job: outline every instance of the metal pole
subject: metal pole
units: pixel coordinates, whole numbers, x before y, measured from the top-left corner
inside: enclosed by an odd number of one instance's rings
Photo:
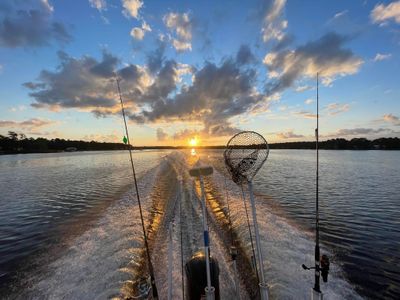
[[[261,299],[264,300],[268,300],[268,288],[265,281],[264,273],[263,258],[261,250],[261,246],[258,225],[257,220],[255,203],[254,198],[252,182],[248,180],[248,186],[249,190],[250,200],[252,210],[252,214],[254,226],[255,231],[256,245],[258,256],[258,260],[259,260],[258,264],[259,268],[260,282],[259,281]]]
[[[252,265],[256,272],[257,281],[258,279],[259,281],[259,276],[255,253],[253,239],[252,234],[249,217],[247,207],[243,186],[244,185],[241,185],[242,197],[246,214],[247,222],[250,238],[252,253],[252,257],[251,261]]]
[[[209,235],[207,222],[206,215],[206,204],[204,184],[202,175],[199,175],[200,184],[201,190],[201,198],[202,209],[203,219],[204,241],[204,250],[206,261],[207,286],[205,289],[207,300],[213,300],[214,298],[214,294],[215,288],[211,286],[210,262],[209,255]]]
[[[237,262],[235,258],[233,261],[233,267],[235,275],[234,278],[235,282],[235,286],[236,290],[237,299],[240,300],[240,296],[239,281],[237,269]]]
[[[180,229],[180,233],[181,261],[181,281],[182,295],[182,299],[185,300],[185,296],[184,277],[184,262],[183,243],[183,239],[182,220],[182,208],[181,204],[183,200],[183,181],[181,176],[180,175],[178,179],[179,181],[179,194],[181,198],[180,197],[179,205],[179,209]]]
[[[173,248],[172,229],[172,221],[169,225],[169,238],[168,261],[168,300],[172,300],[172,283],[173,263]]]

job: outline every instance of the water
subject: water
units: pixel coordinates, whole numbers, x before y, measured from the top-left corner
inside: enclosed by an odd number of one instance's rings
[[[19,273],[37,269],[59,257],[68,243],[68,239],[85,232],[88,226],[128,189],[131,177],[126,152],[99,152],[44,154],[0,156],[0,242],[0,292],[5,293],[10,289],[10,282],[19,281]],[[134,154],[139,176],[158,164],[163,152],[143,152]],[[46,254],[49,250],[52,254],[51,260]],[[32,260],[35,256],[40,257],[40,261]]]
[[[400,269],[398,263],[400,259],[400,196],[399,192],[400,182],[400,152],[396,151],[320,151],[320,197],[321,219],[321,238],[323,242],[335,255],[334,259],[341,264],[350,281],[354,284],[361,293],[372,298],[398,298],[400,294]],[[309,228],[311,219],[314,209],[314,184],[313,180],[315,169],[310,167],[315,159],[314,153],[310,151],[274,151],[271,155],[277,158],[270,161],[270,165],[263,169],[257,181],[260,190],[276,199],[289,215]]]
[[[400,182],[400,151],[320,151],[320,224],[322,245],[330,252],[333,263],[340,265],[347,279],[361,295],[373,299],[381,298],[390,299],[398,299],[400,295],[400,269],[398,263],[400,259],[400,196],[399,192]],[[268,195],[260,205],[272,208],[274,215],[282,216],[297,227],[310,232],[314,227],[315,197],[315,152],[307,150],[271,150],[269,159],[254,180],[255,192],[261,196]],[[215,153],[210,157],[219,156]],[[314,264],[309,260],[308,265]],[[307,251],[314,251],[311,247]]]
[[[0,293],[11,298],[90,299],[122,298],[130,295],[132,283],[139,275],[141,267],[142,243],[139,218],[135,198],[130,189],[130,172],[127,152],[92,152],[88,153],[74,153],[0,156]],[[356,298],[360,296],[371,298],[397,298],[400,294],[400,277],[398,263],[400,256],[400,201],[398,191],[400,176],[398,170],[400,152],[372,151],[321,151],[320,185],[321,235],[323,253],[328,253],[332,261],[330,281],[322,286],[327,299]],[[312,272],[302,271],[301,264],[313,265],[313,233],[315,158],[313,151],[291,150],[272,150],[265,166],[257,176],[254,182],[267,276],[272,298],[307,299],[313,280]],[[186,238],[183,252],[185,259],[195,251],[201,238],[200,219],[201,215],[197,197],[198,188],[186,172],[196,159],[188,153],[150,152],[134,153],[139,177],[139,187],[143,200],[146,220],[153,235],[151,245],[156,268],[156,279],[162,295],[166,295],[166,270],[157,266],[166,265],[166,224],[174,222],[174,247],[178,250],[181,230]],[[202,158],[215,166],[216,172],[206,183],[210,208],[211,250],[221,263],[224,275],[221,284],[226,291],[223,297],[232,298],[234,277],[227,253],[222,222],[226,222],[225,191],[225,179],[221,162],[221,151],[207,151],[200,154]],[[227,180],[234,228],[243,245],[245,253],[250,254],[250,247],[239,189]],[[180,258],[175,254],[174,259],[174,298],[180,298]],[[180,205],[190,216],[179,214]],[[183,177],[181,185],[177,179],[178,175]],[[183,229],[179,226],[181,217],[184,224]],[[242,290],[249,284],[243,280]],[[215,206],[212,199],[224,207]],[[243,291],[244,298],[249,296]]]

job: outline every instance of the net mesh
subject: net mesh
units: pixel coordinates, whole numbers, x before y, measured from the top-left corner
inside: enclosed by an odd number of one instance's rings
[[[252,180],[267,159],[269,152],[268,144],[262,135],[252,131],[243,131],[233,136],[229,141],[227,145],[227,148],[224,152],[224,157],[226,166],[234,182],[238,184],[241,184]]]

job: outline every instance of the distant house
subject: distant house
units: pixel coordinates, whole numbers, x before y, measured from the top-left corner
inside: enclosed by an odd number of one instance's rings
[[[64,150],[67,152],[73,152],[77,151],[77,148],[75,147],[69,147]]]

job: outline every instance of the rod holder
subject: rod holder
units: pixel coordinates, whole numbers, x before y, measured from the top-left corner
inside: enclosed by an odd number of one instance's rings
[[[211,286],[212,287],[205,287],[205,291],[206,297],[207,300],[214,300],[215,298],[215,288]]]
[[[311,300],[323,300],[323,294],[320,292],[318,292],[313,289],[311,289]]]
[[[263,300],[268,300],[269,298],[269,290],[267,284],[263,283],[259,283],[261,298]]]

